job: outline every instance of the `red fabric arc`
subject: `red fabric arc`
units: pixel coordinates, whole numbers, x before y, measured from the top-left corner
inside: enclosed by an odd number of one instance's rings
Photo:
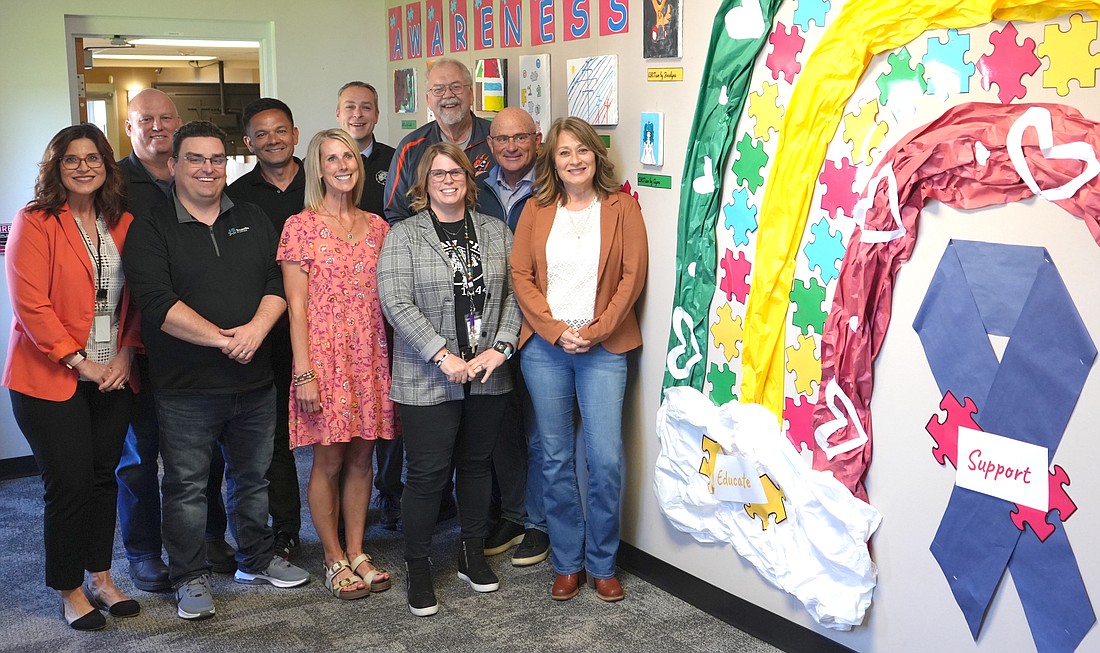
[[[847,424],[828,438],[831,446],[859,437],[851,420],[859,418],[869,439],[861,446],[828,459],[820,446],[814,448],[813,468],[830,471],[861,500],[868,498],[862,481],[871,458],[873,440],[870,408],[874,377],[873,366],[890,322],[893,285],[900,265],[909,259],[915,245],[920,212],[927,201],[936,200],[960,209],[974,209],[1026,199],[1033,195],[1011,161],[1005,141],[1012,125],[1027,109],[1037,106],[1050,110],[1055,144],[1083,141],[1100,153],[1100,124],[1084,118],[1075,108],[1055,104],[1013,104],[966,103],[949,109],[938,119],[909,133],[889,151],[876,174],[890,164],[898,181],[899,213],[907,233],[886,243],[861,243],[861,228],[857,225],[848,247],[823,333],[821,383],[813,414],[814,429],[835,419],[825,400],[825,390],[833,380],[851,400],[857,415],[847,415]],[[1047,158],[1038,146],[1034,129],[1027,129],[1023,138],[1023,152],[1039,189],[1059,188],[1084,170],[1085,164],[1079,160]],[[1084,221],[1094,240],[1100,244],[1100,178],[1093,178],[1069,199],[1054,202]],[[888,186],[883,179],[876,188],[874,202],[864,221],[867,229],[887,231],[896,228],[888,196]],[[987,161],[979,162],[975,147],[979,142],[989,153]]]

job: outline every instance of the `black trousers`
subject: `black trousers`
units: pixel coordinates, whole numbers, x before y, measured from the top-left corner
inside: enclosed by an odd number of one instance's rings
[[[301,526],[301,504],[299,483],[295,459],[289,445],[289,406],[293,359],[289,336],[289,327],[279,322],[269,335],[272,346],[272,365],[275,377],[276,399],[276,422],[271,463],[267,474],[269,511],[273,528],[276,533],[285,533],[298,537]]]
[[[452,459],[456,472],[456,487],[462,539],[487,537],[488,515],[491,487],[491,457],[499,432],[506,401],[506,395],[471,395],[467,384],[465,399],[428,406],[397,405],[402,424],[407,470],[402,506],[407,561],[428,557],[441,499],[450,474]]]
[[[128,424],[133,393],[128,389],[101,394],[95,383],[82,381],[71,398],[60,402],[41,399],[10,390],[14,417],[31,448],[45,487],[44,532],[46,585],[57,590],[74,590],[83,583],[85,570],[95,572],[109,570],[111,565],[118,489],[115,474]]]

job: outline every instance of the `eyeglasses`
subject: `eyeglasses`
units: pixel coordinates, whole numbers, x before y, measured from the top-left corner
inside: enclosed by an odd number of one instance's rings
[[[489,139],[500,145],[507,145],[510,141],[514,141],[516,144],[521,145],[527,143],[531,138],[535,136],[536,132],[530,133],[519,133],[512,135],[504,135],[490,136]]]
[[[446,85],[441,84],[429,87],[428,91],[437,97],[442,97],[449,90],[452,94],[457,95],[465,88],[469,87],[469,84],[458,82],[453,82],[452,84]]]
[[[101,155],[92,153],[84,157],[80,157],[73,155],[68,155],[64,156],[60,159],[62,167],[69,170],[74,170],[80,167],[82,161],[90,168],[100,168],[104,164]]]
[[[210,162],[213,167],[222,167],[226,165],[228,157],[224,155],[217,155],[210,157],[205,157],[200,155],[187,153],[181,156],[181,158],[191,165],[202,166],[206,161]]]
[[[454,179],[462,179],[466,177],[466,171],[462,167],[449,170],[435,169],[431,169],[428,171],[428,175],[431,180],[435,182],[442,182],[447,177]]]

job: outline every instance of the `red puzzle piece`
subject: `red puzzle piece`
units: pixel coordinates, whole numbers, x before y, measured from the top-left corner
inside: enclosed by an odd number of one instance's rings
[[[855,206],[860,196],[853,188],[856,179],[857,167],[849,162],[848,158],[842,158],[839,162],[827,161],[819,177],[819,182],[827,186],[827,191],[821,197],[821,208],[826,211],[829,218],[838,218],[836,210],[840,209],[840,214],[851,217]]]
[[[738,252],[736,259],[730,249],[726,249],[725,255],[720,263],[725,273],[719,285],[721,290],[726,293],[727,301],[731,301],[735,296],[740,303],[745,303],[750,287],[746,280],[751,271],[752,264],[745,258],[744,252]]]
[[[1007,104],[1014,99],[1022,99],[1028,90],[1021,82],[1023,76],[1033,74],[1041,67],[1041,62],[1035,53],[1036,44],[1032,38],[1025,38],[1023,45],[1017,43],[1018,32],[1010,21],[1001,31],[993,32],[988,39],[994,47],[993,52],[979,58],[977,66],[984,89],[989,90],[991,83],[996,83],[998,87],[997,95],[1000,101]]]
[[[792,25],[789,30],[781,23],[777,23],[776,28],[768,38],[773,50],[767,55],[766,64],[771,71],[773,78],[778,80],[781,72],[788,83],[793,83],[795,76],[800,72],[802,65],[796,60],[805,45],[805,39],[799,35],[799,30],[796,25]]]
[[[799,394],[799,403],[795,403],[794,399],[789,397],[785,398],[783,416],[788,424],[786,435],[797,451],[802,452],[804,444],[806,451],[813,451],[815,447],[812,419],[814,404],[810,402],[808,397]]]
[[[977,423],[973,420],[973,415],[977,413],[977,408],[973,400],[967,396],[964,403],[960,404],[951,391],[947,391],[939,405],[940,409],[947,411],[947,419],[939,421],[940,414],[934,414],[926,425],[926,431],[932,436],[936,443],[932,450],[933,455],[939,464],[943,465],[946,458],[957,469],[958,427],[966,427],[977,430],[981,430]]]
[[[1055,464],[1053,472],[1048,475],[1049,489],[1049,509],[1045,512],[1016,503],[1016,510],[1010,512],[1010,517],[1017,528],[1022,531],[1026,530],[1025,525],[1030,526],[1033,533],[1044,543],[1056,529],[1046,519],[1052,510],[1058,510],[1060,520],[1064,522],[1077,510],[1077,506],[1069,496],[1065,489],[1071,482],[1068,475],[1061,466]]]

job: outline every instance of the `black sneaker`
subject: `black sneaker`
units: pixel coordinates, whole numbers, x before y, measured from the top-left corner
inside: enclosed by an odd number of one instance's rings
[[[378,502],[381,510],[380,518],[380,522],[383,527],[388,530],[398,530],[401,513],[401,504],[400,495],[379,495]]]
[[[507,520],[501,520],[492,534],[486,539],[485,544],[484,555],[489,556],[497,555],[522,542],[524,538],[525,532],[523,526]]]
[[[526,530],[522,541],[513,554],[512,565],[518,567],[530,566],[540,563],[548,557],[550,549],[550,542],[548,534],[540,530],[531,528]]]
[[[299,540],[297,536],[284,532],[278,532],[275,537],[274,544],[274,554],[281,557],[286,560],[290,560],[291,556],[296,550],[299,544]]]

